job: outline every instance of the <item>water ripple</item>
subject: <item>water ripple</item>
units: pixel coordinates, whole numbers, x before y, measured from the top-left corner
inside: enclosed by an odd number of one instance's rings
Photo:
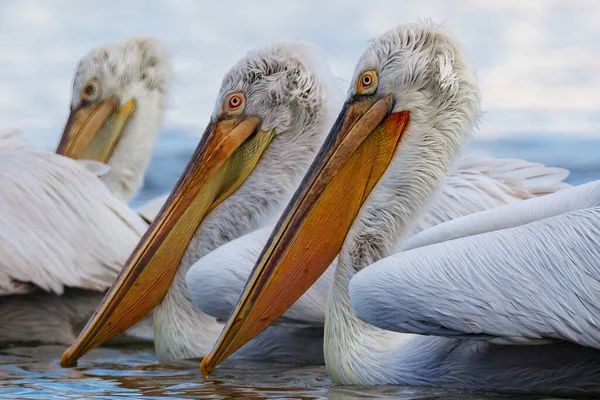
[[[204,380],[200,373],[198,360],[164,364],[158,364],[154,352],[150,349],[101,348],[92,352],[81,360],[78,367],[69,369],[60,368],[59,359],[64,348],[57,346],[41,346],[37,347],[13,347],[0,350],[0,399],[82,399],[187,399],[191,398],[214,399],[368,399],[385,399],[389,398],[431,400],[478,399],[549,399],[542,396],[506,396],[437,389],[392,386],[368,387],[336,386],[328,378],[324,366],[297,366],[284,364],[230,361],[224,363],[215,373],[211,380]]]

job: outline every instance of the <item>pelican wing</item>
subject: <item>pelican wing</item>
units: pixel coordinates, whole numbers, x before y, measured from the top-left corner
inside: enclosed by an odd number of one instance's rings
[[[562,181],[568,175],[568,171],[560,168],[553,168],[521,160],[509,159],[497,159],[486,157],[463,157],[457,164],[446,180],[432,205],[424,214],[411,232],[416,233],[425,229],[462,216],[544,194],[554,192],[570,186]],[[191,267],[187,275],[188,290],[196,307],[206,313],[219,319],[226,320],[235,306],[249,276],[273,228],[272,226],[245,235],[222,246],[202,258]],[[324,323],[326,301],[335,270],[336,259],[320,278],[283,316],[285,321],[320,326]]]
[[[568,170],[562,168],[548,167],[541,164],[518,159],[508,159],[473,156],[464,156],[458,160],[437,192],[435,197],[411,232],[413,234],[444,222],[474,213],[518,201],[556,192],[572,186],[563,181],[569,174]]]
[[[495,343],[515,343],[536,341],[540,339],[561,339],[588,346],[600,348],[600,195],[600,181],[545,196],[474,214],[439,225],[412,238],[408,246],[412,250],[387,257],[357,274],[350,283],[350,291],[352,303],[359,317],[369,323],[388,330],[434,335],[495,337]]]
[[[147,226],[136,213],[114,197],[99,179],[82,164],[50,152],[0,150],[0,285],[0,295],[25,293],[38,288],[61,295],[66,287],[73,287],[100,290],[108,288],[117,276],[125,261]]]
[[[480,156],[464,156],[459,159],[449,175],[451,177],[470,175],[478,175],[487,177],[497,182],[498,186],[509,195],[521,199],[525,199],[555,192],[572,186],[563,181],[569,176],[569,169],[546,166],[542,164],[519,159],[499,158]]]

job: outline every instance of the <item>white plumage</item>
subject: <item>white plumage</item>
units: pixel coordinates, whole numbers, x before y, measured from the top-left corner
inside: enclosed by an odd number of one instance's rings
[[[538,199],[534,199],[475,214],[440,225],[413,237],[404,247],[412,250],[383,259],[358,274],[351,283],[351,297],[359,316],[369,323],[387,329],[406,332],[464,337],[480,337],[498,343],[526,343],[543,339],[560,339],[600,349],[600,323],[598,301],[600,294],[600,182],[593,182]]]
[[[125,260],[147,227],[134,211],[113,196],[101,181],[81,163],[55,154],[31,149],[17,150],[2,148],[0,154],[0,253],[0,294],[4,296],[0,321],[1,326],[0,341],[36,341],[67,344],[76,338],[73,325],[84,323],[103,296],[102,292],[110,286],[118,274]],[[51,327],[64,318],[57,315],[61,310],[46,310],[37,317],[21,315],[19,319],[30,318],[32,326],[25,335],[6,308],[18,307],[18,302],[25,302],[25,297],[42,302],[45,297],[41,293],[47,292],[59,297],[74,288],[87,289],[95,292],[94,301],[86,301],[86,311],[70,306],[72,322],[62,335],[54,334]],[[28,309],[21,308],[19,313],[28,314]]]
[[[2,213],[0,237],[3,244],[1,266],[3,294],[23,293],[23,283],[29,283],[60,296],[66,287],[78,287],[102,291],[108,288],[122,267],[124,257],[133,247],[147,226],[130,208],[110,194],[98,179],[82,165],[69,159],[47,152],[23,151],[2,151],[0,159],[0,184],[2,188],[0,207]],[[22,289],[12,292],[5,289],[17,285]]]

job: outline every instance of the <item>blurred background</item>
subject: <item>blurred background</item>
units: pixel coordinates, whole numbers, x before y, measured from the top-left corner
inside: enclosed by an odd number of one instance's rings
[[[163,127],[146,180],[145,189],[134,202],[138,202],[171,189],[190,156],[214,106],[215,98],[225,72],[251,48],[284,39],[306,40],[321,45],[329,55],[332,68],[340,78],[349,79],[357,60],[371,38],[401,23],[427,18],[445,25],[462,41],[477,69],[483,97],[484,119],[470,150],[477,153],[503,157],[517,157],[572,169],[570,182],[577,184],[600,178],[600,0],[390,0],[386,1],[316,0],[287,2],[279,0],[258,1],[130,0],[112,1],[52,0],[0,0],[0,129],[18,128],[39,147],[51,150],[55,148],[68,115],[71,92],[71,81],[77,61],[93,47],[134,35],[152,35],[161,40],[169,53],[174,76],[168,99]]]

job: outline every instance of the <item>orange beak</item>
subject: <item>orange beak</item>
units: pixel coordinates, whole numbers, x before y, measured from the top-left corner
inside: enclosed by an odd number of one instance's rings
[[[133,98],[119,108],[117,98],[112,97],[105,100],[85,103],[76,109],[72,110],[57,149],[56,153],[73,159],[92,160],[107,163],[112,155],[113,151],[124,132],[128,121],[134,112],[136,102]]]
[[[202,374],[206,376],[222,361],[258,334],[286,311],[319,277],[337,256],[348,232],[365,200],[388,166],[408,124],[408,112],[391,113],[393,102],[391,95],[378,99],[369,99],[346,105],[299,188],[283,214],[261,254],[238,302],[212,352],[203,359],[201,366]]]
[[[61,361],[61,366],[73,366],[81,356],[137,323],[162,301],[170,286],[189,243],[206,215],[236,190],[251,173],[273,137],[273,131],[258,130],[262,120],[258,116],[240,117],[224,119],[210,125],[186,169],[169,198],[129,258],[119,277],[108,292],[105,298],[76,341],[63,355]]]

